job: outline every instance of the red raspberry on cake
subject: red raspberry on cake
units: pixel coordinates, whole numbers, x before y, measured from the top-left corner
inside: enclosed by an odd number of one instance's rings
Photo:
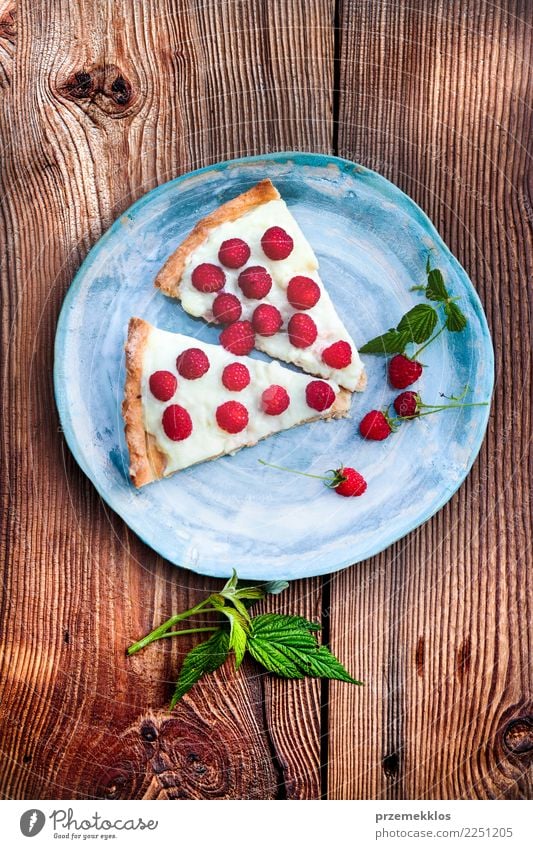
[[[238,238],[232,238],[223,242],[219,250],[218,258],[222,265],[228,268],[235,269],[241,268],[249,260],[251,251],[246,242]]]
[[[313,344],[317,337],[317,328],[315,323],[311,317],[302,313],[295,313],[288,322],[288,329],[289,339],[292,345],[298,348],[306,348]]]
[[[330,385],[323,381],[319,380],[314,380],[309,383],[306,388],[306,401],[309,407],[318,411],[322,412],[331,407],[335,400],[336,396],[334,391]]]
[[[201,377],[209,370],[210,364],[207,355],[200,348],[190,348],[182,352],[178,357],[176,361],[176,367],[179,374],[183,377],[189,380],[194,380]]]
[[[352,361],[352,349],[348,342],[342,341],[338,341],[331,345],[322,352],[322,359],[325,364],[335,369],[343,369],[350,365]]]
[[[245,296],[250,299],[262,299],[268,294],[272,286],[272,279],[266,268],[259,266],[250,266],[239,275],[238,284]]]
[[[234,355],[241,356],[248,355],[254,347],[255,341],[255,334],[251,322],[246,321],[238,321],[225,328],[220,335],[220,342],[224,348]]]
[[[248,424],[249,418],[247,409],[244,405],[236,401],[228,401],[219,406],[216,411],[216,419],[220,428],[231,434],[235,434],[240,432],[245,429]]]
[[[292,237],[282,228],[278,226],[274,226],[266,230],[261,240],[261,244],[263,251],[268,258],[272,260],[284,260],[291,254],[294,244]]]
[[[202,263],[193,270],[191,277],[192,285],[199,291],[203,293],[213,293],[222,289],[225,283],[225,273],[219,266],[209,263]]]
[[[268,304],[260,304],[254,311],[252,318],[252,326],[257,334],[268,337],[276,334],[280,329],[283,323],[282,315],[276,307]]]
[[[248,368],[243,364],[235,362],[230,364],[225,367],[222,373],[222,382],[225,388],[231,391],[241,391],[249,385],[250,381],[250,374]]]
[[[191,417],[186,409],[179,405],[175,404],[166,408],[163,414],[162,419],[163,430],[168,438],[174,441],[183,441],[191,435],[193,428]]]
[[[242,306],[237,296],[230,293],[222,292],[215,297],[212,308],[214,319],[220,323],[232,323],[240,319],[242,312]]]
[[[305,276],[295,276],[289,282],[287,289],[287,298],[292,307],[298,310],[306,310],[310,309],[316,305],[320,298],[320,288],[316,282],[310,278]]]
[[[261,402],[263,411],[268,415],[279,415],[285,411],[290,405],[290,397],[286,389],[278,385],[272,385],[263,391]]]
[[[166,402],[172,398],[177,388],[178,382],[176,378],[170,371],[161,370],[153,373],[149,379],[149,385],[151,393],[157,400]]]

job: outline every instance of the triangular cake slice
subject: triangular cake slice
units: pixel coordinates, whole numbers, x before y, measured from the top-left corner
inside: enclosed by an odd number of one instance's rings
[[[366,375],[354,342],[338,315],[318,272],[318,261],[310,245],[287,206],[270,180],[266,179],[218,208],[198,223],[189,235],[168,259],[156,278],[155,285],[168,295],[180,299],[184,309],[193,316],[231,326],[221,334],[221,344],[237,353],[248,353],[254,346],[272,357],[294,364],[310,374],[333,380],[351,391],[365,389]]]
[[[135,486],[139,487],[195,464],[237,451],[275,433],[309,421],[346,416],[349,410],[351,395],[333,382],[314,379],[284,367],[276,362],[266,362],[243,356],[235,356],[221,346],[208,344],[187,336],[159,330],[140,318],[131,318],[129,325],[126,352],[126,372],[125,395],[122,407],[130,459],[130,473]]]

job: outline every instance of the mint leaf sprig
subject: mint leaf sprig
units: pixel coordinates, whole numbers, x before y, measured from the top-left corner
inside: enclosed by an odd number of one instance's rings
[[[233,651],[235,668],[239,668],[247,650],[253,659],[269,671],[281,677],[292,679],[311,677],[334,679],[356,684],[362,683],[353,678],[326,646],[318,644],[315,636],[322,626],[303,617],[270,613],[251,617],[248,608],[268,594],[278,594],[288,587],[287,581],[275,581],[263,584],[239,587],[237,574],[234,570],[232,576],[219,593],[214,593],[194,607],[173,616],[127,649],[127,655],[133,655],[157,640],[187,634],[212,632],[211,636],[191,650],[184,660],[170,705],[170,709],[205,675],[217,670]],[[205,613],[218,614],[226,620],[215,626],[205,626],[175,630],[175,626],[187,619]]]
[[[439,269],[431,269],[429,257],[426,266],[427,284],[414,286],[409,291],[423,291],[427,299],[442,305],[444,316],[441,327],[433,334],[439,318],[437,310],[430,304],[419,304],[409,310],[402,318],[396,328],[389,329],[386,333],[372,339],[360,348],[360,353],[367,354],[385,355],[402,354],[410,343],[422,345],[411,358],[414,359],[445,330],[452,332],[461,332],[467,325],[467,318],[455,302],[459,299],[451,296],[446,287],[442,273]]]

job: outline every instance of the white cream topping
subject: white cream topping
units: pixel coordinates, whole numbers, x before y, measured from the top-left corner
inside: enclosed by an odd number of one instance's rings
[[[327,415],[318,413],[307,405],[305,390],[312,378],[292,371],[275,362],[265,362],[245,357],[236,357],[218,345],[211,345],[181,334],[176,334],[151,328],[144,351],[141,387],[145,430],[155,438],[158,446],[167,456],[166,475],[194,464],[220,455],[231,453],[248,444],[254,444],[262,438],[304,422]],[[172,404],[178,404],[187,410],[192,420],[193,428],[191,435],[183,441],[174,441],[168,438],[162,426],[162,416],[165,408]],[[249,416],[248,426],[238,434],[228,434],[218,426],[215,413],[218,406],[230,400],[241,402],[246,408]],[[201,378],[190,380],[179,375],[176,368],[176,359],[185,349],[198,348],[206,353],[211,367]],[[290,397],[290,406],[279,416],[266,415],[261,408],[261,397],[264,390],[273,384],[284,386]],[[150,375],[159,370],[169,371],[177,378],[178,384],[175,394],[169,401],[161,402],[153,396],[149,387]],[[220,377],[225,366],[235,362],[243,363],[248,368],[251,378],[250,384],[243,391],[235,392],[226,390]],[[328,381],[336,394],[339,390],[338,384]]]
[[[233,238],[244,239],[252,251],[246,266],[264,266],[274,281],[268,296],[260,300],[247,299],[238,285],[238,277],[244,268],[234,270],[223,267],[227,279],[224,290],[238,296],[243,308],[241,320],[250,319],[258,304],[267,303],[276,306],[283,318],[283,326],[275,336],[266,337],[256,334],[256,347],[273,357],[293,363],[309,373],[330,379],[351,390],[355,390],[364,368],[354,343],[336,311],[318,273],[318,261],[303,233],[283,200],[279,199],[261,205],[232,222],[226,222],[211,230],[208,238],[190,255],[180,283],[180,298],[184,308],[191,315],[213,321],[212,304],[217,295],[199,292],[192,284],[191,275],[195,267],[204,262],[219,264],[218,251],[223,241]],[[297,311],[288,303],[286,289],[291,278],[297,275],[309,276],[320,286],[321,294],[318,304],[304,313],[313,318],[318,330],[317,338],[311,346],[303,349],[293,346],[288,338],[287,325],[290,318]],[[270,260],[264,253],[261,246],[261,236],[271,226],[281,226],[294,240],[293,250],[287,259],[279,261]],[[341,340],[350,343],[352,350],[352,363],[342,370],[332,369],[321,360],[322,351],[330,345]]]

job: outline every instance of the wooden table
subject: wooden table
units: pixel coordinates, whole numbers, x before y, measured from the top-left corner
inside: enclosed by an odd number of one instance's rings
[[[6,352],[2,404],[4,581],[2,607],[2,794],[13,798],[520,798],[532,796],[533,712],[531,681],[531,466],[528,462],[531,386],[528,304],[532,276],[531,117],[532,8],[526,0],[410,0],[409,4],[366,0],[236,0],[201,2],[190,0],[57,0],[56,4],[22,0],[0,4],[2,327]],[[61,435],[52,392],[53,343],[59,309],[73,276],[89,249],[120,213],[149,189],[189,170],[232,157],[286,149],[332,152],[357,161],[392,179],[422,206],[470,274],[486,309],[496,348],[497,388],[488,436],[468,481],[435,518],[381,555],[329,578],[295,582],[274,607],[321,620],[331,648],[367,686],[274,680],[248,664],[237,676],[229,665],[190,693],[171,715],[164,709],[185,650],[185,642],[162,641],[129,661],[123,654],[128,642],[221,584],[168,565],[140,542],[101,500],[74,462]]]

